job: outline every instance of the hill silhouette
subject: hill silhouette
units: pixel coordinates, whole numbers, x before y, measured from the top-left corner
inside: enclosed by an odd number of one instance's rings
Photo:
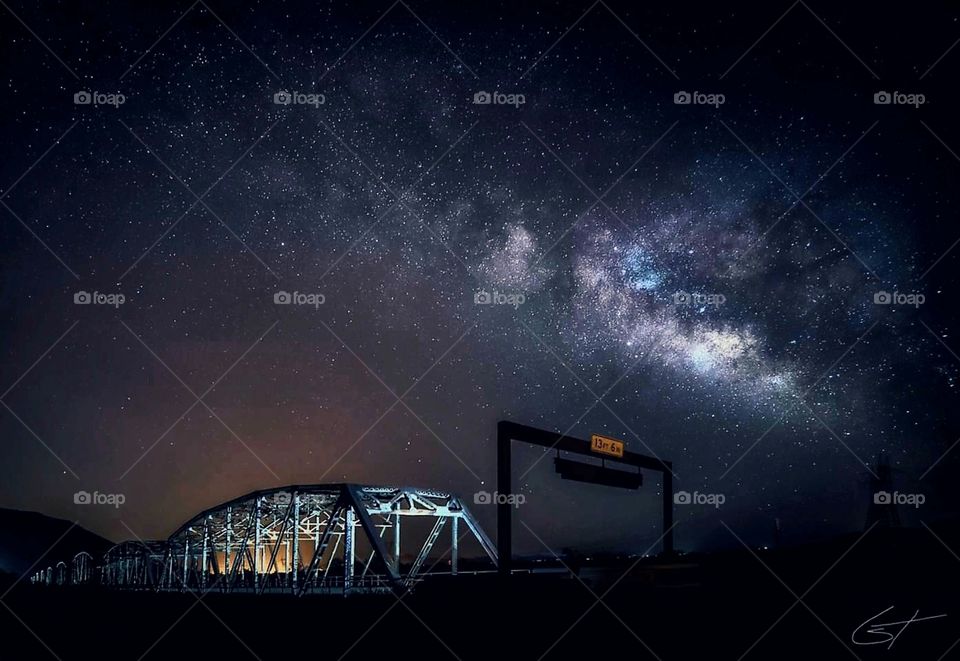
[[[0,572],[20,576],[36,563],[36,569],[54,565],[59,561],[69,562],[77,552],[86,551],[98,559],[114,543],[71,522],[28,511],[0,508]]]

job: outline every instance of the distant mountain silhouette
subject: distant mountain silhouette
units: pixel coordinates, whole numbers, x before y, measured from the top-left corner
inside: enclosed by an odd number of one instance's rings
[[[7,573],[19,576],[25,572],[39,559],[34,570],[53,566],[61,559],[69,564],[73,556],[81,551],[88,551],[96,560],[112,546],[112,542],[79,526],[72,526],[71,522],[34,512],[0,508],[0,573]]]

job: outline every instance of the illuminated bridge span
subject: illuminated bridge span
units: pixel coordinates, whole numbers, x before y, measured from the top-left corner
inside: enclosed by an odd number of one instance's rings
[[[441,557],[450,556],[439,573],[458,574],[460,540],[471,535],[496,568],[498,551],[457,495],[431,490],[346,484],[291,486],[254,492],[199,513],[164,541],[126,541],[108,550],[96,572],[89,571],[89,555],[84,560],[84,570],[71,572],[85,581],[116,588],[163,591],[212,590],[229,593],[346,594],[356,592],[377,592],[408,588],[432,569],[427,562],[436,545]],[[33,578],[34,583],[67,583],[66,568],[41,570]],[[449,521],[449,541],[437,544]],[[401,561],[403,548],[418,550]]]

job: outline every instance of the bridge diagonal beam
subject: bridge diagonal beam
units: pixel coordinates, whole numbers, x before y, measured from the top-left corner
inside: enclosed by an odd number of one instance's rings
[[[334,505],[326,524],[318,545],[315,546],[314,553],[310,563],[304,575],[303,580],[297,595],[303,595],[307,589],[317,570],[320,560],[328,545],[336,522],[342,513],[344,505],[340,499]],[[330,562],[328,562],[326,569],[329,569]]]
[[[269,563],[265,573],[265,579],[271,574],[276,564],[276,560],[279,549],[283,542],[294,507],[294,499],[292,498],[287,507],[285,514],[282,520],[275,544],[274,544]],[[266,586],[266,579],[260,585],[259,593],[262,594]]]
[[[345,495],[352,504],[361,525],[376,554],[381,558],[391,584],[398,586],[400,582],[399,569],[399,557],[391,558],[388,554],[381,538],[366,508],[361,502],[358,489],[355,485],[348,485],[345,489]]]
[[[431,532],[420,551],[406,578],[407,585],[411,585],[426,559],[431,551],[433,546],[445,525],[447,517],[442,517],[437,519]]]

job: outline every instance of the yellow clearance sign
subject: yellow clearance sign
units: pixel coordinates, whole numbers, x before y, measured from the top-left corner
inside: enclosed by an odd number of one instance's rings
[[[624,457],[624,442],[615,439],[595,434],[591,436],[591,450],[597,453],[604,454],[620,458]]]

